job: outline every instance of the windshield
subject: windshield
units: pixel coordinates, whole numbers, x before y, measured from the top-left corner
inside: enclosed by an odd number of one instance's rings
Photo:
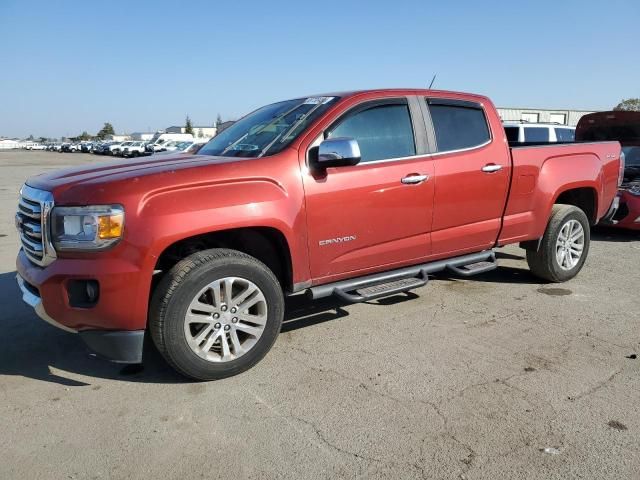
[[[602,141],[615,140],[620,141],[623,145],[626,144],[636,145],[640,144],[640,122],[615,123],[606,123],[604,121],[591,125],[581,125],[580,134],[576,136],[583,141]]]
[[[317,118],[339,99],[337,97],[309,97],[281,102],[265,106],[244,117],[216,136],[197,153],[199,154],[232,157],[247,157],[251,158],[272,155],[281,151],[289,145],[311,122]]]
[[[640,146],[630,146],[628,147],[623,147],[622,150],[625,156],[625,163],[626,167],[640,167]]]

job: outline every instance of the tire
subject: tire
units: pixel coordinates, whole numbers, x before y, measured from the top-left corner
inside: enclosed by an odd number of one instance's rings
[[[155,345],[169,364],[184,376],[203,381],[221,379],[242,373],[259,362],[272,347],[280,331],[284,313],[284,297],[279,282],[271,270],[255,258],[237,251],[226,249],[212,249],[193,254],[177,263],[161,280],[153,295],[150,308],[149,329]],[[220,280],[230,283],[232,291],[240,287],[240,293],[224,294],[227,283],[217,284]],[[241,306],[253,302],[257,297],[258,303],[243,311]],[[258,294],[251,294],[242,300],[253,284]],[[263,325],[251,323],[253,318],[260,318]],[[213,284],[220,287],[215,298]],[[262,329],[259,335],[245,333]],[[194,318],[198,319],[198,323],[190,323]],[[200,325],[200,319],[206,319],[204,324]],[[223,336],[226,349],[222,346]],[[215,337],[214,344],[209,343]],[[189,322],[186,316],[189,311]]]
[[[553,206],[549,221],[538,251],[527,250],[526,257],[530,270],[535,276],[550,282],[563,282],[574,278],[582,268],[588,255],[590,243],[590,226],[586,214],[579,208],[569,205],[557,204]],[[576,232],[573,236],[577,238],[577,243],[568,244],[558,237],[565,238],[565,234],[572,231]],[[578,224],[582,230],[582,240],[581,251],[578,247],[580,239]],[[575,252],[580,252],[577,258]],[[564,256],[562,253],[563,247],[564,243]]]

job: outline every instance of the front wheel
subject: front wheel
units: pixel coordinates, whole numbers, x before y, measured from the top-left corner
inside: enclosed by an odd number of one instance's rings
[[[193,254],[176,264],[164,277],[154,293],[151,305],[149,323],[150,332],[157,347],[169,364],[185,376],[200,380],[214,380],[236,375],[252,367],[262,359],[273,345],[279,333],[284,313],[284,299],[282,290],[276,277],[263,263],[252,257],[237,251],[225,249],[212,249]]]
[[[532,273],[541,279],[553,282],[563,282],[575,277],[582,268],[587,257],[590,245],[590,228],[588,218],[582,210],[574,206],[557,204],[553,206],[550,219],[539,248],[537,251],[527,251],[527,261]]]

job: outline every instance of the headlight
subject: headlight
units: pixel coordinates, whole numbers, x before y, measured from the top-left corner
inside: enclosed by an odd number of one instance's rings
[[[108,248],[119,241],[122,237],[124,229],[124,210],[122,206],[116,205],[108,205],[106,206],[69,207],[55,207],[52,212],[52,236],[54,247],[58,250],[100,250]]]

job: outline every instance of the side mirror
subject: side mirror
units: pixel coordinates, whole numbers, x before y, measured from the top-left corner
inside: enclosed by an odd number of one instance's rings
[[[328,138],[322,142],[317,149],[317,154],[310,156],[311,166],[317,169],[325,169],[330,167],[351,166],[358,164],[361,159],[361,155],[359,146],[356,139],[344,137]]]

